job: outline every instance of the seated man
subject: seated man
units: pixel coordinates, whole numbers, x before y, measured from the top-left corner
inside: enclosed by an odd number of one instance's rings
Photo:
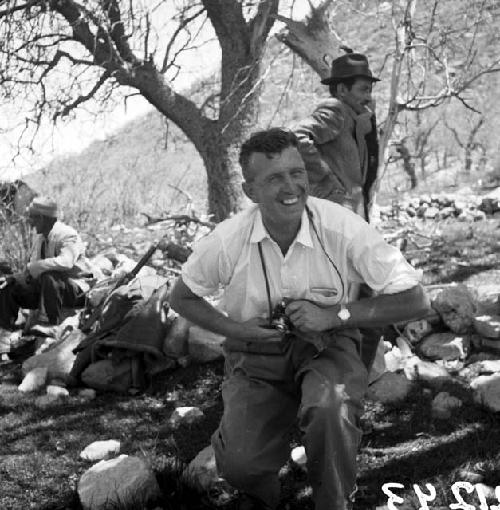
[[[242,146],[240,156],[244,180],[243,189],[254,205],[218,225],[213,232],[197,243],[171,293],[171,305],[180,314],[204,328],[225,336],[227,378],[222,389],[224,412],[220,425],[212,438],[219,473],[231,484],[244,493],[240,508],[275,509],[280,499],[278,472],[289,457],[289,433],[298,419],[307,456],[307,468],[317,510],[342,510],[350,508],[356,485],[356,453],[362,433],[359,426],[363,398],[367,387],[367,371],[360,357],[362,348],[358,328],[377,326],[421,317],[428,312],[428,301],[419,283],[421,275],[407,263],[399,250],[387,244],[379,233],[358,215],[336,203],[308,196],[309,188],[306,169],[297,147],[299,141],[292,132],[277,127],[253,134]],[[347,289],[351,282],[365,282],[378,294],[374,297],[349,303]],[[217,291],[221,286],[224,290],[222,304],[225,314],[211,306],[204,297]],[[284,300],[284,316],[271,319],[273,312]]]
[[[84,255],[85,249],[82,240],[73,228],[57,220],[57,204],[47,197],[38,197],[33,199],[28,209],[28,221],[36,230],[37,234],[32,249],[32,255],[24,273],[0,277],[0,327],[13,330],[18,314],[19,308],[43,309],[50,325],[56,325],[63,321],[63,307],[75,308],[84,305],[84,292],[88,289],[92,270]]]

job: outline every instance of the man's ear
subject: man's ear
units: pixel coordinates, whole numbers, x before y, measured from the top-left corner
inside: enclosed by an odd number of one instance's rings
[[[242,188],[245,194],[251,201],[256,203],[258,201],[256,201],[253,189],[252,183],[251,183],[244,181],[242,184]]]
[[[341,82],[337,84],[337,96],[339,97],[343,97],[348,90],[349,90],[345,84]]]

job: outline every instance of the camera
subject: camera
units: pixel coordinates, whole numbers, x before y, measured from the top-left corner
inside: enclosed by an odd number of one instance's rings
[[[275,306],[273,310],[272,315],[270,319],[270,326],[278,330],[283,333],[289,333],[292,327],[292,323],[289,317],[287,316],[285,311],[286,307],[286,302],[287,301],[283,300]]]

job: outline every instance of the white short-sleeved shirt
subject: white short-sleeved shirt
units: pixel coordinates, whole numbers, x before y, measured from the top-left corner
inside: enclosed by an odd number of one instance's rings
[[[268,304],[265,279],[258,247],[260,241],[269,282],[272,305],[277,304],[282,298],[307,299],[322,305],[331,305],[348,301],[347,290],[350,283],[364,283],[379,293],[391,294],[408,289],[420,283],[422,274],[409,264],[398,249],[386,243],[381,234],[352,211],[330,201],[309,197],[307,203],[312,218],[304,211],[299,232],[285,256],[264,227],[260,210],[255,204],[231,218],[221,223],[207,236],[195,244],[193,252],[182,268],[182,279],[192,292],[201,297],[211,295],[223,288],[220,306],[233,320],[243,321],[268,315]]]

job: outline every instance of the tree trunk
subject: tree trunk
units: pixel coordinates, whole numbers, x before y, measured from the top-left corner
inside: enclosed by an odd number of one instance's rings
[[[241,175],[238,170],[239,166],[238,161],[238,152],[236,143],[229,145],[220,138],[217,133],[211,134],[209,133],[199,151],[203,159],[207,174],[208,196],[208,208],[212,216],[212,221],[218,222],[228,217],[233,213],[238,211],[242,199]]]

